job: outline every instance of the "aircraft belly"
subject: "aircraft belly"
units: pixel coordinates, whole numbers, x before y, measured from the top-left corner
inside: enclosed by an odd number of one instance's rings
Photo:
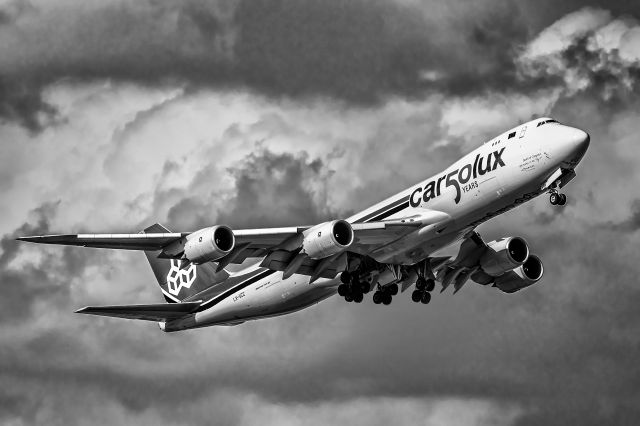
[[[274,279],[258,282],[228,297],[209,309],[196,314],[196,322],[198,326],[230,323],[241,320],[250,320],[273,316],[281,315],[299,310],[317,303],[336,293],[337,285],[337,280],[319,280],[309,285],[310,276],[295,274],[285,280],[281,279],[282,275],[278,272],[279,276]]]

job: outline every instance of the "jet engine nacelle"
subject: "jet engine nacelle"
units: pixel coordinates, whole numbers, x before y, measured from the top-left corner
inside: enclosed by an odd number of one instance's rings
[[[228,226],[221,225],[210,227],[199,230],[187,236],[187,240],[184,246],[184,253],[186,258],[191,262],[195,264],[200,264],[221,259],[232,251],[235,245],[235,238],[233,232]]]
[[[348,248],[354,242],[354,233],[350,224],[343,220],[336,220],[334,221],[326,222],[313,227],[306,231],[303,241],[303,250],[311,259],[320,259],[328,257],[341,252]]]
[[[508,293],[512,293],[534,284],[542,278],[543,274],[543,267],[542,263],[538,257],[534,255],[530,255],[523,265],[520,266],[512,271],[510,271],[495,279],[494,285],[504,292]]]
[[[509,237],[489,242],[487,251],[483,254],[480,260],[480,265],[483,271],[489,275],[494,277],[499,276],[523,264],[529,256],[529,249],[525,240],[519,237]]]

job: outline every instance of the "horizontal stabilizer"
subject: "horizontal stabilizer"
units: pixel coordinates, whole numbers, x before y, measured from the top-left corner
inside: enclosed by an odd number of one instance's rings
[[[75,312],[79,313],[104,316],[160,322],[180,318],[195,311],[201,304],[200,300],[195,302],[173,303],[157,304],[135,305],[96,306],[88,306]]]

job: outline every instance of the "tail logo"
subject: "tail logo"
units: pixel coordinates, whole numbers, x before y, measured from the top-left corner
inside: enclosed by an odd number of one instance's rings
[[[180,269],[180,261],[172,258],[170,271],[168,272],[167,279],[167,285],[169,293],[175,296],[177,296],[182,288],[190,288],[196,278],[196,265],[192,264],[186,269]]]

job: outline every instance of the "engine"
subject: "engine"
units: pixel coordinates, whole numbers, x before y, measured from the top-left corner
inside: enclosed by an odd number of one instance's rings
[[[523,265],[496,278],[494,285],[506,293],[512,293],[534,284],[542,278],[543,274],[543,267],[542,263],[538,257],[534,255],[530,255]]]
[[[525,240],[519,237],[508,237],[493,241],[487,244],[488,250],[484,253],[480,259],[480,266],[485,273],[493,277],[500,276],[509,271],[524,264],[529,256],[529,249]]]
[[[191,262],[195,264],[200,264],[220,259],[231,252],[235,245],[235,238],[232,230],[228,226],[219,225],[199,230],[187,236],[187,240],[184,246],[184,253],[186,258]]]
[[[350,224],[343,220],[336,220],[334,221],[326,222],[313,227],[305,232],[305,236],[303,240],[303,250],[311,259],[322,259],[341,252],[349,247],[354,242],[354,233]]]

